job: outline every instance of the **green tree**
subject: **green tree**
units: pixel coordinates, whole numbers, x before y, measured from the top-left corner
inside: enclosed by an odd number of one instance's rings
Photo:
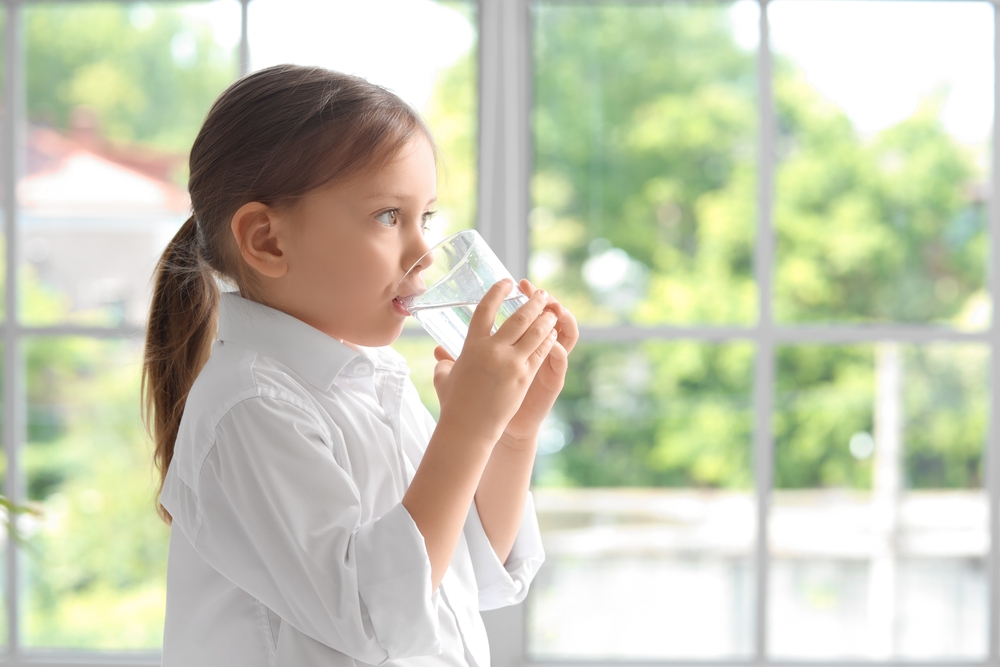
[[[549,278],[552,286],[583,319],[599,323],[626,319],[642,323],[675,322],[751,322],[755,311],[751,262],[754,219],[755,85],[754,55],[739,48],[732,39],[725,13],[713,7],[681,6],[550,6],[536,9],[534,142],[535,154],[533,249],[557,252],[562,269]],[[582,267],[601,248],[598,238],[624,251],[650,274],[647,297],[621,312],[584,283]],[[723,201],[719,195],[727,189],[734,193]],[[713,277],[711,285],[704,284],[705,273]]]
[[[779,319],[787,321],[953,321],[983,285],[986,243],[984,210],[974,202],[968,202],[966,191],[978,175],[971,156],[947,134],[938,117],[939,105],[929,100],[914,115],[867,142],[861,140],[843,113],[822,99],[786,65],[775,84],[782,153],[778,176],[775,214],[779,253],[776,280],[776,306]]]
[[[89,648],[156,648],[161,643],[168,530],[156,516],[150,445],[139,419],[140,342],[40,336],[24,340],[28,419],[24,457],[29,499],[40,504],[44,513],[33,523],[29,522],[28,581],[24,639],[31,646]],[[213,99],[237,76],[235,52],[218,47],[207,25],[176,6],[138,5],[37,5],[25,9],[27,107],[30,123],[67,131],[77,110],[85,107],[97,120],[99,134],[115,146],[181,157],[186,153]],[[39,282],[30,264],[20,274],[23,316],[34,322],[66,321],[68,305],[62,296]]]
[[[758,308],[752,261],[756,218],[756,55],[736,45],[725,8],[692,5],[638,6],[551,5],[535,9],[535,174],[533,184],[532,240],[535,276],[588,323],[753,323]],[[806,83],[791,61],[778,57],[774,82],[779,154],[774,210],[777,241],[774,300],[777,319],[786,322],[903,321],[966,324],[982,299],[986,241],[984,210],[966,194],[981,176],[967,150],[948,135],[938,119],[939,103],[929,99],[915,115],[870,139],[860,136],[847,117]],[[571,427],[573,441],[543,466],[542,482],[591,485],[649,484],[745,487],[750,480],[751,417],[748,410],[753,360],[738,346],[647,343],[628,353],[598,345],[580,347],[558,411]],[[847,446],[854,434],[873,431],[873,347],[791,346],[779,348],[775,423],[778,487],[870,486],[871,463],[854,457]],[[907,391],[906,473],[910,484],[932,488],[976,485],[983,439],[981,408],[984,391],[980,350],[930,351],[917,348],[906,350],[906,364],[915,364]],[[587,281],[588,263],[604,252],[630,261],[631,288],[614,290]],[[636,364],[629,356],[644,359],[641,385],[618,384],[623,403],[610,411],[600,408],[608,366]],[[729,375],[705,371],[735,358]],[[945,394],[955,397],[949,408],[926,397]],[[721,411],[719,399],[734,397]],[[923,371],[931,359],[935,374]]]
[[[99,4],[78,6],[38,5],[25,9],[27,110],[31,121],[66,129],[76,108],[85,107],[97,114],[102,135],[113,141],[186,153],[211,103],[237,75],[236,52],[219,47],[207,23],[194,20],[179,9],[147,4],[123,5]]]

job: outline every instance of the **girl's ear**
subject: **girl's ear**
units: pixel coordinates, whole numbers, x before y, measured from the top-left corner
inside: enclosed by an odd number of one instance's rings
[[[275,210],[260,202],[250,202],[240,207],[234,215],[231,222],[231,229],[243,259],[258,272],[267,278],[280,278],[288,271],[287,260],[282,250],[279,235],[281,224],[281,218]]]

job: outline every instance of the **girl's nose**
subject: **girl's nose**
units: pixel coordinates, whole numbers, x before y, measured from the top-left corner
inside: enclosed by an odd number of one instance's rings
[[[433,255],[430,251],[430,247],[422,233],[418,233],[414,239],[408,244],[407,251],[404,257],[404,265],[409,267],[405,275],[397,286],[397,291],[402,295],[408,295],[421,293],[427,289],[422,276],[423,272],[433,264]]]
[[[423,271],[430,267],[434,262],[433,255],[430,251],[430,247],[423,233],[419,233],[414,240],[411,250],[410,257],[416,257],[412,265],[412,271]]]

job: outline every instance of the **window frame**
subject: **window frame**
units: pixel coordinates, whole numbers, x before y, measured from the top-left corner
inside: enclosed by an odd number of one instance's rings
[[[997,330],[995,311],[987,330],[966,332],[928,324],[846,325],[789,325],[776,323],[773,313],[773,266],[776,242],[773,221],[774,181],[777,166],[776,129],[772,83],[773,68],[767,0],[754,0],[759,7],[758,84],[758,147],[757,222],[754,251],[754,272],[759,295],[757,323],[749,326],[581,326],[581,341],[638,342],[646,340],[685,340],[706,343],[748,341],[756,347],[753,384],[754,434],[753,438],[754,492],[757,522],[754,562],[755,586],[753,646],[751,655],[746,659],[625,661],[531,660],[526,654],[527,623],[524,604],[483,614],[492,637],[505,640],[491,642],[492,660],[499,667],[540,667],[557,664],[561,667],[607,664],[619,666],[680,665],[718,666],[757,665],[805,666],[918,665],[925,667],[952,665],[959,661],[897,660],[784,660],[771,657],[768,650],[770,553],[769,548],[769,524],[775,452],[772,425],[776,376],[776,350],[779,345],[794,343],[979,343],[990,349],[989,388],[1000,383],[1000,355],[996,346]],[[1000,534],[1000,391],[991,391],[988,439],[984,455],[985,488],[989,510],[988,534],[991,547],[986,557],[988,644],[984,660],[961,660],[961,665],[1000,665],[1000,562],[997,551]],[[514,47],[513,63],[497,72],[486,69],[492,62],[483,56],[480,76],[485,86],[491,79],[514,80],[523,75],[520,87],[508,84],[507,94],[531,96],[531,0],[480,0],[482,18],[503,13],[505,20],[480,23],[480,44],[504,43]],[[524,150],[516,165],[504,165],[516,176],[502,185],[523,189],[521,196],[530,201],[530,166],[523,175],[515,170],[529,162],[532,152],[530,126],[525,139],[521,124],[530,125],[530,102],[519,119],[507,119],[505,139]],[[1000,291],[1000,208],[993,197],[987,203],[990,263],[986,282],[994,304]],[[1000,1],[984,0],[994,8],[994,129],[1000,101]],[[993,141],[988,179],[993,193],[1000,193],[1000,143]],[[640,0],[546,0],[546,4],[647,4]],[[510,267],[526,271],[527,243],[523,238],[523,254],[499,255]],[[491,138],[484,123],[479,167],[484,170],[492,157],[485,149]],[[521,221],[525,238],[528,232],[527,208],[511,219]],[[483,189],[490,184],[481,184],[482,203],[493,201]],[[493,244],[502,240],[495,233],[486,237]]]
[[[753,386],[755,504],[758,516],[754,557],[755,586],[753,655],[743,660],[688,660],[640,662],[560,661],[562,667],[599,664],[632,665],[767,665],[796,666],[911,665],[934,667],[955,664],[947,661],[779,661],[768,656],[768,581],[770,566],[768,531],[774,460],[772,424],[776,346],[789,343],[955,342],[985,344],[990,350],[989,387],[1000,383],[1000,359],[995,312],[987,330],[969,333],[928,325],[778,325],[772,313],[774,238],[772,214],[776,150],[767,0],[754,0],[760,9],[758,59],[758,195],[754,269],[759,295],[757,324],[746,326],[581,327],[582,341],[637,342],[650,339],[709,342],[746,341],[756,346]],[[515,275],[528,275],[531,164],[532,0],[469,0],[478,4],[479,168],[477,228]],[[26,487],[20,457],[26,441],[26,408],[23,345],[25,337],[58,336],[142,339],[141,327],[23,326],[17,320],[18,205],[14,195],[24,162],[26,129],[23,7],[53,0],[5,0],[3,99],[9,101],[0,121],[5,251],[5,316],[2,324],[3,362],[3,446],[7,457],[6,490],[11,499],[23,501]],[[69,665],[144,666],[160,664],[160,652],[28,649],[20,644],[21,554],[10,540],[5,575],[8,643],[0,652],[0,665],[64,666]],[[1000,531],[1000,391],[991,391],[988,444],[984,454],[985,488],[988,497],[990,550],[986,558],[988,589],[988,650],[984,660],[962,661],[964,665],[1000,666],[1000,563],[997,556]],[[554,663],[528,660],[525,655],[526,622],[523,604],[483,614],[491,637],[492,660],[497,667],[540,667]],[[991,259],[987,283],[994,302],[1000,293],[1000,208],[993,197],[987,202],[990,255]],[[1000,0],[983,0],[994,7],[994,129],[1000,102]],[[231,0],[241,5],[240,77],[249,71],[248,7],[251,0]],[[1000,143],[993,141],[989,179],[993,193],[1000,193]],[[642,4],[644,0],[545,0],[550,3]]]

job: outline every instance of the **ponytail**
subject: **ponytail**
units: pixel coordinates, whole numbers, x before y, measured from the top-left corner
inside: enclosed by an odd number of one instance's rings
[[[219,294],[211,267],[203,260],[199,231],[195,216],[191,216],[183,225],[169,244],[158,262],[145,342],[145,351],[142,378],[142,401],[144,422],[154,441],[154,462],[159,472],[158,497],[172,456],[186,399],[196,377],[207,360],[216,335]],[[172,522],[169,513],[158,503],[158,512],[166,523]]]

